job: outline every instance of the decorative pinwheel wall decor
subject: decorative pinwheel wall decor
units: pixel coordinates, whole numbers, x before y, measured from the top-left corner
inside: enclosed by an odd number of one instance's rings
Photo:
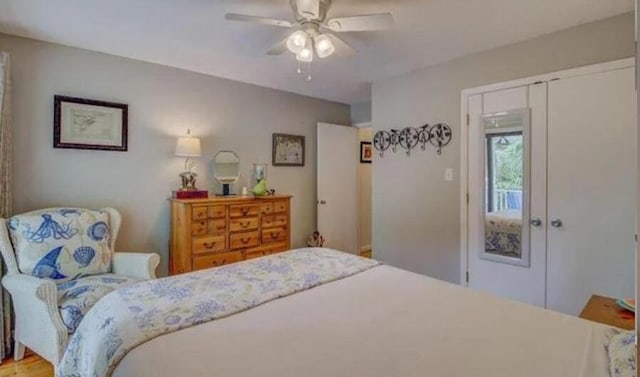
[[[384,157],[384,152],[390,148],[395,154],[400,146],[406,152],[407,156],[411,156],[411,150],[420,145],[421,150],[425,151],[428,145],[436,146],[438,155],[442,155],[442,149],[451,142],[453,134],[451,129],[447,124],[441,123],[432,125],[426,124],[417,128],[411,127],[407,127],[401,130],[393,129],[388,131],[384,130],[378,131],[374,136],[373,145],[379,153],[380,157]]]

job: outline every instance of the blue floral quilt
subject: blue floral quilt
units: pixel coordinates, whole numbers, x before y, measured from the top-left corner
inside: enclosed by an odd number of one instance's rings
[[[238,313],[279,298],[291,295],[323,284],[354,275],[377,266],[379,262],[332,250],[319,248],[296,250],[263,258],[192,273],[142,282],[118,289],[102,298],[83,319],[71,339],[67,349],[56,371],[56,377],[108,377],[120,361],[130,350],[156,337]]]

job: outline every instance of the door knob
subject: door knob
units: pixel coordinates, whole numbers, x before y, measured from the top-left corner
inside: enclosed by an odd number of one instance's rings
[[[530,222],[532,226],[536,227],[540,227],[542,225],[542,221],[541,219],[537,217],[533,217]]]
[[[326,204],[326,201],[325,200],[321,200],[320,199],[319,204],[324,205]]]
[[[563,222],[559,219],[555,218],[557,219],[552,219],[550,223],[552,227],[559,228],[563,226]]]

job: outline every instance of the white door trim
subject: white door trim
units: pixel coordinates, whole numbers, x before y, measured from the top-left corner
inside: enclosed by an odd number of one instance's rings
[[[365,122],[361,123],[356,123],[352,125],[353,127],[360,128],[371,128],[372,126],[372,122]]]
[[[460,192],[460,284],[465,287],[469,285],[467,283],[468,263],[468,197],[467,199],[469,182],[468,175],[469,170],[468,151],[468,128],[469,122],[467,118],[468,110],[468,98],[473,95],[529,85],[539,82],[545,82],[572,77],[580,76],[632,67],[636,64],[634,57],[580,67],[509,81],[461,90],[461,145]]]

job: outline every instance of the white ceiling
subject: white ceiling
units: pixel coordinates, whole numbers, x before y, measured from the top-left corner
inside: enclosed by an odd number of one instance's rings
[[[8,33],[148,61],[348,104],[370,100],[370,83],[458,57],[528,39],[548,33],[633,10],[633,0],[335,0],[329,16],[344,16],[392,11],[396,21],[394,29],[384,32],[350,33],[341,35],[359,51],[356,56],[334,56],[313,65],[314,79],[310,82],[297,75],[295,58],[290,53],[275,58],[263,55],[273,44],[285,37],[286,30],[264,26],[224,21],[226,11],[287,19],[292,19],[288,0],[0,0],[0,31]]]

